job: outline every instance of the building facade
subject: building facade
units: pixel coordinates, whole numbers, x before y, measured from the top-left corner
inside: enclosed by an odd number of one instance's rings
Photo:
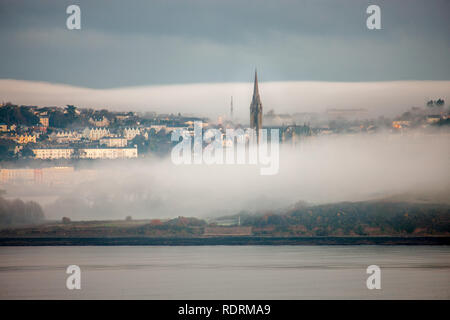
[[[104,115],[102,118],[92,118],[92,116],[89,120],[89,124],[90,123],[96,127],[105,127],[109,126],[110,122]]]
[[[129,140],[133,140],[136,136],[141,134],[140,129],[138,128],[125,128],[123,132],[123,135],[125,139]]]
[[[83,135],[93,141],[98,140],[104,137],[110,136],[111,134],[109,129],[103,128],[90,128],[92,129],[86,128],[83,133]]]
[[[35,143],[36,143],[36,135],[32,135],[24,134],[22,135],[17,135],[13,137],[13,140],[20,144]]]
[[[107,148],[103,148],[83,148],[77,149],[76,153],[78,158],[85,159],[121,159],[138,158],[138,153],[137,148],[115,148],[111,147]],[[50,160],[59,159],[69,159],[74,157],[75,153],[74,148],[37,148],[33,150],[36,159],[46,159]]]
[[[99,140],[99,144],[102,145],[104,145],[108,147],[126,147],[127,145],[127,139],[123,138],[115,137],[105,137],[107,138],[102,138]]]
[[[79,154],[80,158],[85,159],[118,159],[137,158],[138,155],[137,148],[84,148],[79,150]]]
[[[49,137],[50,141],[55,141],[58,143],[65,143],[79,141],[81,138],[81,134],[80,134],[76,131],[60,131],[56,132],[53,132]]]
[[[36,148],[31,150],[35,153],[35,159],[47,159],[51,160],[56,159],[70,159],[74,153],[74,149],[72,148]]]
[[[41,124],[45,127],[49,127],[49,117],[45,116],[43,117],[39,117],[39,120],[40,124]]]

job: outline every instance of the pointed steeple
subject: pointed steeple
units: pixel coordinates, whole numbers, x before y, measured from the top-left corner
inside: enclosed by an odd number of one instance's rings
[[[257,102],[260,102],[259,90],[258,85],[257,70],[255,69],[254,85],[253,100],[253,101]]]
[[[250,105],[250,128],[256,130],[257,140],[259,144],[260,138],[260,131],[262,128],[262,119],[263,109],[259,93],[258,82],[257,72],[255,68],[254,89],[253,94],[252,101]]]

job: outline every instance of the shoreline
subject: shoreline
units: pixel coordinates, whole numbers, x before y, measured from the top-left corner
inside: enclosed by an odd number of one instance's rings
[[[229,236],[227,237],[193,237],[189,238],[163,237],[6,237],[0,238],[0,247],[3,246],[217,246],[221,245],[232,246],[265,245],[354,245],[450,245],[450,236],[414,236],[410,237],[392,236],[350,236],[334,237],[330,236],[318,237],[266,237],[244,236]]]

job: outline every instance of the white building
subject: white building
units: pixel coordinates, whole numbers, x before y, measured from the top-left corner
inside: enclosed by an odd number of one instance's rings
[[[118,159],[133,158],[137,158],[138,154],[136,146],[135,148],[86,148],[80,149],[79,154],[80,152],[80,158],[89,159]]]
[[[110,123],[108,119],[104,116],[101,118],[93,118],[91,117],[88,122],[97,127],[107,127]]]
[[[35,157],[37,159],[68,159],[72,157],[74,150],[73,148],[36,148],[31,150],[35,153]]]
[[[128,140],[132,140],[133,139],[138,135],[140,135],[140,129],[138,128],[125,128],[123,134],[124,138]]]
[[[138,152],[136,147],[132,148],[84,148],[78,149],[78,153],[80,158],[85,159],[118,159],[137,158]],[[37,148],[33,150],[36,159],[68,159],[73,157],[74,153],[74,148]]]
[[[104,137],[107,137],[111,135],[109,129],[103,128],[87,128],[83,131],[83,135],[91,140],[98,140]]]
[[[57,132],[53,132],[49,137],[50,141],[55,141],[58,143],[64,143],[78,141],[81,139],[81,134],[80,134],[76,131],[59,131]]]
[[[127,145],[127,139],[123,138],[115,137],[104,137],[106,138],[101,138],[99,142],[100,145],[105,145],[108,147],[126,147]]]

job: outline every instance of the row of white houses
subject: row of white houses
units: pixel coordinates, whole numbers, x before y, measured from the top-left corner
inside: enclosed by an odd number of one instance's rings
[[[54,132],[49,136],[50,140],[54,141],[58,143],[62,143],[73,142],[78,141],[84,138],[88,139],[92,141],[97,141],[103,138],[109,137],[114,138],[121,138],[125,139],[129,141],[134,139],[138,135],[142,135],[148,140],[148,130],[153,129],[158,133],[162,128],[167,132],[171,132],[173,128],[169,128],[164,126],[158,125],[153,125],[149,128],[124,128],[121,134],[112,134],[108,128],[86,128],[82,131],[71,130],[65,131],[58,131]]]
[[[137,147],[128,148],[126,147],[100,147],[98,148],[81,148],[76,150],[77,156],[82,159],[122,159],[137,158],[138,154]],[[36,159],[69,159],[75,156],[75,148],[36,148],[31,150],[33,151]]]

